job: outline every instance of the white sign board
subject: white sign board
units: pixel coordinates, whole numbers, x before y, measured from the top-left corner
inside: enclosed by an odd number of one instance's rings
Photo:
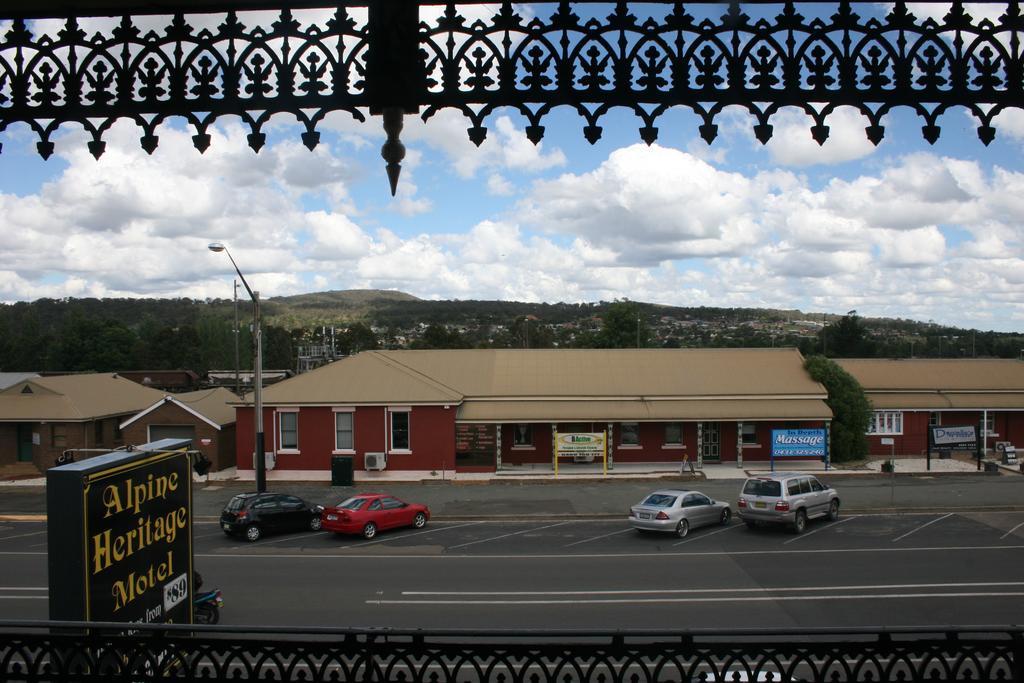
[[[605,451],[605,435],[602,431],[598,433],[558,433],[556,439],[556,453],[557,457],[568,456],[591,459],[599,459],[604,457]]]
[[[894,445],[894,439],[890,437],[888,438],[881,438],[880,441],[881,445],[890,445],[890,446]]]

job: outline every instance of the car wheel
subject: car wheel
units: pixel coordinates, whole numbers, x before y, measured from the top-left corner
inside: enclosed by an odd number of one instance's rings
[[[730,508],[727,507],[722,510],[720,518],[720,524],[725,525],[730,524],[732,514]]]
[[[370,539],[374,538],[377,532],[377,528],[376,524],[372,522],[369,522],[363,526],[362,532],[363,538]]]
[[[426,514],[420,512],[415,515],[413,522],[413,526],[418,529],[424,527],[427,522]]]
[[[256,542],[261,538],[262,534],[261,528],[257,524],[253,524],[246,527],[245,532],[245,538],[250,542]]]
[[[836,521],[839,517],[839,513],[840,505],[838,500],[833,500],[829,507],[828,513],[828,517],[830,521]]]
[[[688,534],[689,530],[689,524],[686,519],[682,519],[678,524],[675,531],[676,535],[681,538],[685,538]]]
[[[752,530],[756,528],[758,524],[754,521],[750,520],[745,520],[745,525],[746,523],[747,528]]]
[[[807,518],[804,510],[798,510],[794,516],[793,531],[797,534],[801,534],[805,531],[807,524]]]
[[[322,520],[319,515],[315,515],[310,518],[309,528],[313,531],[319,531],[322,526]]]

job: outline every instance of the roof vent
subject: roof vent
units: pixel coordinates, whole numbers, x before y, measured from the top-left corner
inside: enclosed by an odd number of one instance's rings
[[[25,385],[22,389],[20,393],[25,394],[32,394],[34,393],[29,385]]]

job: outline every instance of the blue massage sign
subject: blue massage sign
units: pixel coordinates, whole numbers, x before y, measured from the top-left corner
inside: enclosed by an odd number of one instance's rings
[[[826,454],[826,429],[791,429],[789,430],[772,430],[771,457],[813,457],[824,458]]]
[[[50,469],[47,473],[47,497],[50,618],[54,620],[141,623],[192,623],[192,537],[191,464],[188,440],[166,439],[125,451],[117,451]]]

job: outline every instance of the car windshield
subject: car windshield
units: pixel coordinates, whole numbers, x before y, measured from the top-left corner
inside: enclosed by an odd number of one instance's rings
[[[246,498],[242,496],[235,496],[229,500],[226,506],[226,510],[230,512],[237,512],[241,510],[244,506]]]
[[[336,507],[340,509],[358,510],[363,506],[368,499],[364,497],[351,497],[339,503]]]
[[[676,496],[665,494],[656,493],[650,495],[643,501],[642,505],[656,507],[669,507],[675,503]]]
[[[781,486],[780,481],[756,479],[751,479],[746,482],[743,492],[746,494],[764,496],[781,496]]]

